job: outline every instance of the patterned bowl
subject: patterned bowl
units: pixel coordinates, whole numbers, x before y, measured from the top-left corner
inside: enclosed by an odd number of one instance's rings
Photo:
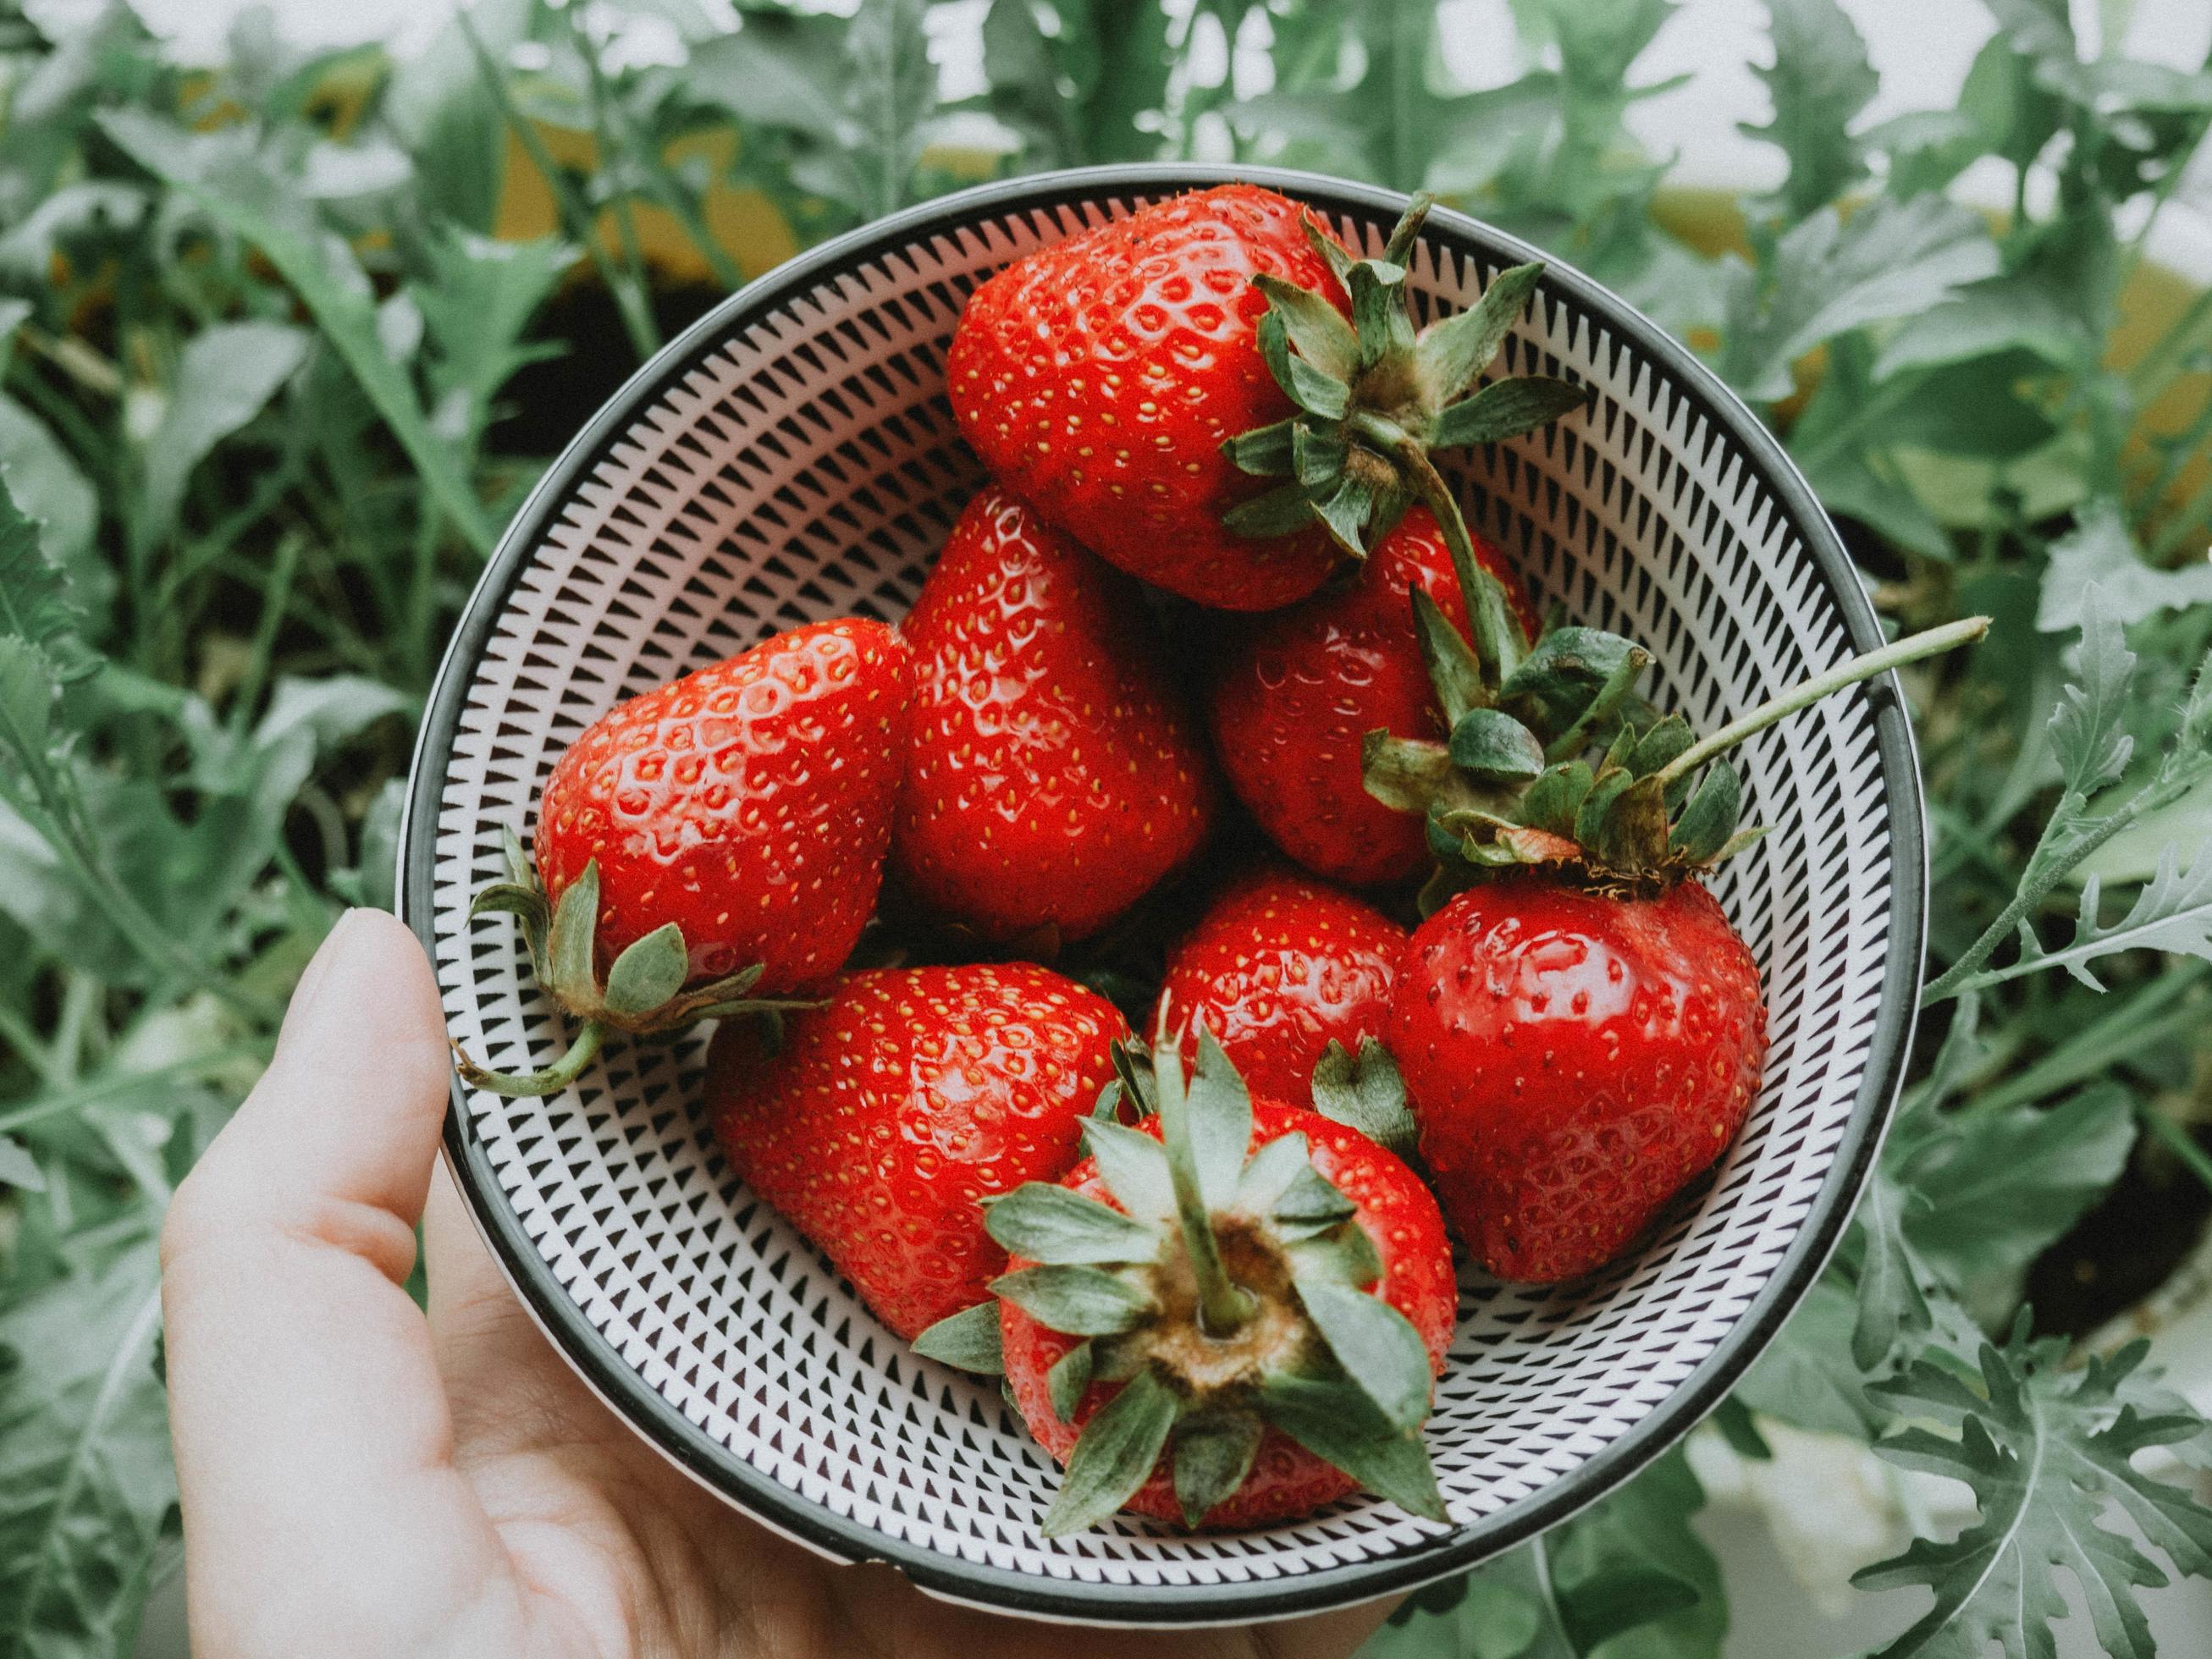
[[[704,1042],[615,1047],[578,1085],[547,1101],[508,1101],[455,1086],[445,1140],[452,1168],[495,1253],[553,1342],[623,1419],[688,1473],[761,1521],[836,1558],[893,1561],[927,1591],[1004,1610],[1096,1623],[1188,1625],[1275,1617],[1363,1601],[1461,1570],[1572,1513],[1680,1437],[1742,1372],[1812,1282],[1848,1218],[1901,1079],[1923,941],[1923,806],[1905,708],[1886,678],[1761,733],[1740,755],[1751,820],[1774,830],[1711,884],[1761,964],[1771,1017],[1768,1078],[1746,1129],[1710,1179],[1682,1196],[1642,1249],[1591,1281],[1539,1291],[1463,1275],[1457,1334],[1427,1437],[1453,1522],[1440,1527],[1360,1497],[1289,1528],[1189,1537],[1131,1518],[1052,1542],[1037,1534],[1058,1474],[989,1383],[920,1360],[876,1322],[816,1250],[731,1175],[696,1103]],[[982,469],[957,435],[944,385],[945,355],[965,296],[994,270],[1029,249],[1164,195],[1241,176],[1300,197],[1352,244],[1377,252],[1401,198],[1307,174],[1164,165],[1036,175],[935,200],[821,246],[734,295],[647,364],[568,447],[510,526],[452,641],[421,733],[403,836],[402,908],[434,957],[453,1036],[509,1070],[544,1065],[564,1038],[505,918],[469,919],[471,892],[501,872],[501,827],[523,825],[557,755],[611,704],[794,624],[837,613],[899,617]],[[1784,684],[1880,642],[1875,620],[1837,534],[1774,440],[1686,349],[1589,278],[1553,262],[1504,353],[1504,371],[1564,373],[1595,387],[1593,404],[1531,437],[1446,463],[1472,523],[1518,556],[1539,600],[1653,645],[1653,694],[1710,729]],[[1456,307],[1532,249],[1457,213],[1430,216],[1410,277],[1420,313]]]

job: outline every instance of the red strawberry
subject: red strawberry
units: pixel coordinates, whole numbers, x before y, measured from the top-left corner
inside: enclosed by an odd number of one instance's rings
[[[1717,1158],[1743,1122],[1757,1089],[1767,1044],[1758,970],[1750,953],[1694,875],[1757,836],[1737,830],[1741,784],[1722,752],[1832,690],[1978,636],[1985,620],[1954,624],[1869,653],[1757,708],[1710,739],[1697,741],[1680,716],[1653,717],[1632,689],[1650,654],[1627,639],[1588,629],[1558,628],[1529,647],[1499,625],[1499,595],[1479,571],[1471,575],[1480,657],[1429,608],[1419,618],[1448,743],[1376,735],[1366,744],[1370,788],[1421,819],[1439,866],[1422,898],[1433,913],[1411,939],[1396,974],[1388,1041],[1444,1210],[1478,1259],[1503,1277],[1544,1283],[1592,1272],[1632,1243],[1672,1195]]]
[[[925,1334],[922,1352],[976,1369],[1004,1368],[1013,1401],[1043,1447],[1069,1468],[1066,1487],[1042,1530],[1053,1536],[1096,1524],[1118,1507],[1194,1526],[1249,1527],[1295,1520],[1364,1485],[1421,1516],[1445,1518],[1419,1433],[1453,1329],[1457,1286],[1436,1201],[1402,1161],[1352,1130],[1311,1111],[1251,1097],[1210,1039],[1188,1089],[1171,1053],[1154,1073],[1158,1114],[1135,1131],[1108,1119],[1085,1124],[1090,1157],[1054,1185],[1022,1187],[990,1207],[989,1230],[1011,1251],[1012,1270],[994,1285],[1000,1298],[995,1334],[981,1309]]]
[[[1001,481],[1103,557],[1136,575],[1206,605],[1243,611],[1272,609],[1313,593],[1342,551],[1357,556],[1406,506],[1442,488],[1425,455],[1430,447],[1492,441],[1525,430],[1583,401],[1581,389],[1536,378],[1495,384],[1466,398],[1537,280],[1534,264],[1501,274],[1480,306],[1416,337],[1402,270],[1428,206],[1425,198],[1407,211],[1380,261],[1357,261],[1294,202],[1254,185],[1230,185],[1160,202],[1024,256],[986,283],[969,301],[948,356],[949,392],[963,434]],[[1264,493],[1254,476],[1292,479]]]
[[[1217,1033],[1224,1052],[1258,1096],[1289,1101],[1309,1099],[1315,1067],[1332,1041],[1355,1053],[1364,1038],[1382,1036],[1396,965],[1407,937],[1405,930],[1365,902],[1289,869],[1271,866],[1252,872],[1229,887],[1170,955],[1152,1025],[1177,1036],[1186,1064],[1195,1061],[1199,1026]]]
[[[911,676],[907,645],[882,623],[847,618],[799,628],[617,706],[585,732],[556,763],[539,802],[534,872],[511,838],[509,879],[479,894],[476,910],[509,910],[520,918],[543,987],[584,1025],[568,1056],[544,1073],[518,1079],[461,1062],[471,1082],[507,1095],[551,1092],[581,1071],[608,1029],[656,1035],[818,986],[844,963],[874,907],[890,834],[908,726]]]
[[[866,970],[841,977],[825,1005],[787,1017],[781,1045],[769,1054],[755,1022],[726,1023],[709,1049],[705,1097],[721,1145],[739,1177],[822,1249],[884,1323],[904,1338],[988,1297],[988,1281],[1005,1267],[1005,1252],[986,1235],[979,1202],[1030,1181],[1054,1179],[1076,1155],[1079,1126],[1114,1076],[1111,1047],[1128,1029],[1110,1003],[1062,976],[1030,963]]]
[[[1409,589],[1423,591],[1470,641],[1464,601],[1443,534],[1429,510],[1416,507],[1380,542],[1353,580],[1296,608],[1258,621],[1232,650],[1212,690],[1209,714],[1216,750],[1234,792],[1276,845],[1310,870],[1358,887],[1404,879],[1425,866],[1429,858],[1421,823],[1370,795],[1362,777],[1363,740],[1370,731],[1431,738],[1443,736],[1408,598]],[[1473,542],[1475,559],[1503,585],[1515,619],[1532,639],[1539,627],[1532,604],[1502,552],[1479,538]]]
[[[1066,939],[1089,934],[1119,915],[1198,847],[1208,830],[1216,796],[1200,739],[1164,678],[1150,622],[1136,585],[1042,524],[1013,496],[993,487],[972,501],[952,532],[902,631],[915,652],[915,714],[892,847],[894,868],[903,884],[932,908],[994,939],[1010,939],[1051,925]]]
[[[1757,964],[1704,886],[1687,879],[1654,897],[1620,897],[1580,890],[1540,874],[1470,888],[1423,924],[1407,949],[1387,1042],[1401,1069],[1420,1131],[1420,1148],[1457,1232],[1487,1269],[1508,1279],[1545,1283],[1592,1272],[1633,1241],[1675,1193],[1717,1160],[1741,1126],[1758,1088],[1767,1040]]]

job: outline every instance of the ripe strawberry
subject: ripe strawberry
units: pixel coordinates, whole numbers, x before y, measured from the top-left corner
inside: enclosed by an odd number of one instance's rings
[[[1671,1197],[1717,1159],[1741,1127],[1758,1088],[1767,1040],[1757,964],[1710,894],[1692,878],[1645,897],[1584,891],[1537,873],[1468,889],[1423,924],[1407,949],[1386,1041],[1401,1069],[1420,1131],[1420,1147],[1455,1228],[1485,1267],[1507,1279],[1548,1283],[1594,1271],[1636,1239]]]
[[[915,652],[915,717],[892,846],[893,867],[902,884],[930,907],[994,939],[1014,939],[1050,925],[1065,939],[1089,934],[1118,915],[1200,846],[1210,824],[1216,795],[1200,740],[1166,682],[1137,585],[1045,526],[1012,495],[990,487],[972,501],[953,531],[902,631]]]
[[[1210,1036],[1188,1086],[1171,1049],[1157,1060],[1151,1087],[1159,1111],[1136,1130],[1101,1117],[1083,1126],[1091,1156],[1054,1185],[1025,1185],[990,1206],[989,1230],[1011,1251],[1012,1270],[998,1280],[997,1332],[980,1308],[925,1334],[921,1351],[975,1369],[1004,1369],[1014,1403],[1041,1443],[1068,1468],[1067,1482],[1042,1531],[1053,1536],[1094,1525],[1118,1508],[1197,1526],[1245,1527],[1291,1521],[1364,1485],[1419,1515],[1446,1518],[1419,1433],[1454,1325],[1457,1286],[1436,1201],[1402,1161],[1361,1135],[1316,1113],[1251,1096]]]
[[[1356,556],[1413,501],[1443,488],[1425,455],[1431,447],[1492,441],[1528,429],[1583,401],[1582,389],[1541,378],[1502,381],[1462,398],[1491,360],[1540,271],[1533,264],[1502,273],[1477,307],[1415,337],[1402,269],[1429,204],[1418,200],[1393,234],[1382,260],[1356,260],[1295,203],[1258,186],[1231,185],[1168,199],[1026,255],[987,282],[969,300],[948,356],[949,392],[963,434],[1001,481],[1101,556],[1133,574],[1203,604],[1231,610],[1269,610],[1312,594],[1342,552]],[[1292,480],[1264,494],[1246,475]]]
[[[823,1250],[878,1317],[908,1340],[945,1316],[987,1300],[1006,1254],[985,1232],[979,1201],[1064,1170],[1076,1154],[1079,1126],[1114,1076],[1111,1048],[1128,1030],[1110,1003],[1062,976],[1030,963],[866,970],[841,977],[825,1005],[787,1017],[781,1045],[769,1054],[756,1021],[724,1024],[709,1049],[705,1097],[720,1140],[737,1175]]]
[[[905,747],[912,680],[907,645],[882,623],[847,618],[804,626],[617,706],[584,732],[556,763],[539,800],[534,872],[510,836],[508,878],[478,895],[474,911],[507,910],[520,919],[542,986],[582,1025],[568,1054],[548,1071],[527,1078],[489,1072],[462,1057],[461,1072],[474,1085],[507,1095],[548,1094],[574,1079],[611,1028],[643,1036],[678,1030],[702,1018],[775,1006],[774,997],[817,988],[844,963],[870,915],[878,890]]]
[[[1695,875],[1758,836],[1737,830],[1741,786],[1723,750],[1831,690],[1978,636],[1985,619],[1951,625],[1866,654],[1777,697],[1701,742],[1680,716],[1652,717],[1632,690],[1650,654],[1623,637],[1579,628],[1554,629],[1529,647],[1499,628],[1494,589],[1473,618],[1479,653],[1430,606],[1419,620],[1447,743],[1373,733],[1366,744],[1370,789],[1402,809],[1420,812],[1439,866],[1422,899],[1431,914],[1408,944],[1396,974],[1388,1043],[1444,1209],[1478,1261],[1505,1278],[1547,1283],[1595,1270],[1639,1236],[1666,1201],[1722,1153],[1750,1109],[1766,1053],[1765,1018],[1755,962]]]
[[[1297,1102],[1309,1099],[1316,1066],[1333,1042],[1357,1052],[1363,1038],[1382,1036],[1389,1006],[1392,981],[1407,934],[1385,915],[1358,899],[1285,867],[1256,870],[1230,886],[1170,954],[1152,1023],[1176,1038],[1186,1065],[1195,1061],[1200,1025],[1218,1034],[1222,1049],[1253,1091],[1263,1097]]]
[[[1381,539],[1353,580],[1284,612],[1258,620],[1235,646],[1212,689],[1208,714],[1217,753],[1235,793],[1277,847],[1317,874],[1357,887],[1401,880],[1423,868],[1428,855],[1420,823],[1370,795],[1362,776],[1363,741],[1370,731],[1431,738],[1443,736],[1408,595],[1418,588],[1469,639],[1464,601],[1443,532],[1427,508],[1416,507]],[[1486,540],[1474,540],[1474,557],[1503,586],[1515,620],[1528,637],[1538,632],[1534,609],[1504,555]]]

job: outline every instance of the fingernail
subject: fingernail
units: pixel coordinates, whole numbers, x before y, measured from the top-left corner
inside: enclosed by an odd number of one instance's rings
[[[348,937],[364,913],[356,907],[343,913],[301,973],[289,1005],[278,1036],[276,1052],[282,1053],[287,1039],[312,1019],[314,1004],[329,978],[331,969],[348,951]]]

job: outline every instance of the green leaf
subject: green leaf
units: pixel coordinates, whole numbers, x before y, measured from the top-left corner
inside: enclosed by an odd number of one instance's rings
[[[1455,398],[1491,364],[1540,280],[1544,268],[1541,262],[1531,262],[1503,270],[1487,286],[1472,308],[1433,325],[1419,339],[1414,359],[1417,383],[1431,403],[1442,405]]]
[[[1423,740],[1402,738],[1380,729],[1364,734],[1362,749],[1363,785],[1367,793],[1395,810],[1413,812],[1425,811],[1432,796],[1449,781],[1453,774],[1449,751],[1444,744]]]
[[[1984,222],[1968,210],[1933,195],[1901,202],[1882,198],[1844,222],[1832,208],[1817,211],[1786,233],[1755,276],[1741,264],[1733,268],[1724,307],[1720,366],[1726,378],[1747,398],[1771,402],[1790,393],[1790,365],[1817,344],[1851,329],[1927,311],[1960,288],[1996,274],[1999,256]]]
[[[596,947],[600,882],[595,858],[562,893],[554,910],[547,942],[546,968],[551,981],[542,988],[570,1010],[592,1008],[599,1002]]]
[[[302,331],[281,323],[253,320],[212,325],[192,337],[180,355],[159,424],[146,442],[144,534],[157,541],[173,523],[190,472],[221,443],[253,419],[306,359],[310,337]]]
[[[1649,653],[1637,642],[1602,630],[1573,626],[1548,629],[1498,689],[1498,702],[1512,708],[1539,734],[1560,734],[1576,728],[1584,712],[1603,694],[1619,696],[1649,662]],[[1554,761],[1571,758],[1568,754],[1553,754]]]
[[[1788,176],[1772,204],[1793,222],[1835,199],[1865,175],[1862,146],[1848,129],[1879,89],[1879,77],[1869,62],[1865,42],[1837,0],[1766,0],[1774,64],[1753,68],[1767,87],[1772,106],[1772,118],[1766,125],[1739,124],[1739,131],[1776,144],[1789,159]]]
[[[2045,951],[2032,931],[2022,925],[2021,954],[2015,962],[1984,977],[1991,983],[2057,965],[2093,990],[2105,988],[2089,970],[2089,963],[2131,950],[2150,950],[2191,955],[2212,961],[2212,836],[2197,844],[2186,872],[2180,866],[2180,847],[2171,842],[2162,850],[2156,870],[2123,918],[2107,927],[2100,921],[2101,881],[2093,875],[2083,883],[2073,937],[2063,948]]]
[[[2201,557],[2178,569],[2159,569],[2146,563],[2118,503],[2102,499],[2082,508],[2075,529],[2052,544],[2036,617],[2036,628],[2045,632],[2069,632],[2084,624],[2086,596],[2093,591],[2100,595],[2113,624],[2135,624],[2161,611],[2212,603],[2212,564]]]
[[[1148,1261],[1158,1256],[1163,1241],[1156,1228],[1066,1188],[1051,1182],[1028,1182],[987,1204],[985,1225],[991,1237],[1012,1253],[1048,1265]]]
[[[1254,1152],[1239,1175],[1234,1206],[1244,1215],[1267,1216],[1283,1197],[1286,1190],[1305,1173],[1311,1173],[1310,1146],[1303,1132],[1293,1131],[1267,1142]]]
[[[140,1607],[162,1553],[174,1545],[175,1479],[170,1459],[166,1401],[154,1362],[160,1323],[158,1265],[150,1227],[111,1261],[94,1269],[74,1272],[0,1310],[0,1646],[30,1656],[127,1652]]]
[[[1085,1148],[1097,1162],[1102,1179],[1131,1215],[1144,1219],[1162,1219],[1175,1214],[1175,1200],[1165,1148],[1158,1139],[1109,1118],[1087,1118],[1080,1127]]]
[[[1366,1229],[1354,1221],[1334,1221],[1324,1218],[1300,1222],[1284,1219],[1279,1206],[1275,1231],[1286,1241],[1286,1255],[1297,1279],[1324,1279],[1355,1288],[1376,1285],[1383,1273],[1381,1257]]]
[[[1000,1276],[990,1286],[996,1294],[1018,1306],[1048,1329],[1079,1336],[1115,1334],[1133,1328],[1155,1310],[1149,1292],[1130,1280],[1089,1266],[1052,1265],[1030,1267]]]
[[[1040,1528],[1046,1537],[1059,1537],[1097,1525],[1121,1507],[1146,1481],[1158,1463],[1178,1413],[1178,1401],[1173,1392],[1148,1370],[1139,1372],[1093,1416],[1071,1454],[1060,1492]]]
[[[1668,848],[1693,866],[1713,861],[1736,831],[1741,817],[1741,781],[1734,767],[1724,757],[1710,763],[1686,803],[1679,814],[1668,836]]]
[[[1061,1423],[1071,1423],[1090,1387],[1093,1374],[1095,1354],[1093,1343],[1087,1340],[1071,1347],[1047,1371],[1048,1391],[1053,1410]]]
[[[1255,333],[1261,356],[1283,392],[1299,408],[1325,420],[1340,419],[1346,410],[1350,393],[1346,385],[1312,362],[1291,350],[1288,326],[1279,312],[1271,309],[1261,319]]]
[[[1545,747],[1523,723],[1509,714],[1492,708],[1468,710],[1451,727],[1449,748],[1454,764],[1485,782],[1508,783],[1532,780],[1545,769]]]
[[[1333,305],[1320,295],[1272,274],[1261,273],[1253,277],[1253,284],[1266,296],[1272,312],[1279,317],[1289,344],[1323,374],[1341,381],[1349,378],[1358,360],[1358,343],[1352,327]]]
[[[1237,1492],[1249,1472],[1264,1431],[1259,1419],[1243,1413],[1226,1413],[1215,1417],[1187,1419],[1176,1429],[1174,1450],[1175,1490],[1187,1525],[1196,1528],[1206,1515]]]
[[[1899,1467],[1963,1481],[1972,1490],[1980,1518],[1948,1542],[1917,1538],[1905,1553],[1862,1570],[1852,1582],[1871,1590],[1922,1585],[1935,1591],[1935,1604],[1883,1653],[1976,1656],[2000,1643],[2008,1652],[2051,1651],[2050,1625],[2069,1611],[2056,1571],[2066,1570],[2080,1585],[2100,1650],[2119,1659],[2147,1659],[2156,1650],[2137,1592],[2166,1583],[2166,1575],[2128,1538],[2105,1524],[2107,1505],[2117,1506],[2183,1574],[2212,1577],[2212,1515],[2187,1492],[2134,1468],[2137,1454],[2201,1435],[2204,1421],[2138,1371],[2148,1343],[2137,1341],[2109,1361],[2093,1356],[2080,1371],[2066,1368],[2063,1339],[2031,1343],[2017,1333],[2002,1348],[1984,1343],[1979,1350],[1978,1389],[1948,1367],[1923,1358],[1875,1391],[1914,1425],[1876,1444],[1875,1451]]]
[[[1585,405],[1593,395],[1588,386],[1554,378],[1531,374],[1498,380],[1441,410],[1429,424],[1429,441],[1434,447],[1447,448],[1498,442],[1533,430]]]
[[[1241,471],[1255,476],[1283,477],[1291,473],[1301,422],[1293,417],[1243,433],[1226,440],[1221,448]]]
[[[106,135],[139,165],[186,194],[208,215],[258,248],[289,283],[401,445],[445,513],[480,553],[489,554],[496,538],[467,477],[433,430],[404,370],[388,356],[378,332],[373,290],[344,241],[326,233],[311,208],[259,162],[247,135],[237,132],[194,133],[138,110],[112,108],[94,117]]]
[[[1923,1259],[1963,1295],[1979,1285],[1992,1285],[2000,1304],[1988,1310],[1996,1317],[2008,1316],[2027,1267],[2086,1212],[2117,1180],[2136,1137],[2134,1103],[2124,1087],[2107,1082],[2083,1091],[2055,1108],[2024,1106],[1993,1112],[1968,1110],[1937,1117],[1932,1132],[1910,1139],[1901,1178],[1921,1199],[1903,1224]],[[1982,1299],[1968,1296],[1969,1304],[1980,1310]]]
[[[679,926],[671,921],[630,944],[617,958],[609,969],[602,1000],[607,1012],[617,1020],[641,1019],[665,1006],[683,989],[690,972],[689,953]]]
[[[1271,1204],[1267,1212],[1286,1237],[1310,1237],[1348,1221],[1356,1212],[1357,1205],[1308,1162],[1303,1162]],[[1279,1146],[1291,1138],[1286,1136],[1270,1145]]]
[[[1315,510],[1305,486],[1294,481],[1239,503],[1222,513],[1222,524],[1233,533],[1248,538],[1266,538],[1291,533],[1316,521]]]
[[[434,394],[431,419],[443,438],[472,454],[495,413],[495,399],[518,369],[558,350],[558,346],[523,344],[523,337],[544,302],[580,256],[576,247],[552,236],[522,241],[500,240],[447,225],[427,241],[428,276],[406,289],[421,313],[429,343],[428,375]]]
[[[1408,590],[1423,659],[1449,728],[1488,698],[1480,664],[1465,635],[1444,614],[1427,592],[1418,585],[1411,585]]]
[[[1413,1156],[1419,1130],[1411,1114],[1401,1076],[1387,1049],[1374,1036],[1362,1036],[1356,1057],[1333,1038],[1316,1065],[1312,1080],[1312,1099],[1315,1109],[1331,1120],[1354,1129],[1401,1158]]]
[[[996,1300],[987,1300],[937,1322],[914,1339],[913,1348],[921,1356],[964,1370],[987,1376],[1004,1373],[1000,1308]]]
[[[19,1141],[0,1135],[0,1184],[33,1192],[41,1192],[46,1189],[46,1177],[36,1159]]]
[[[1858,1283],[1857,1314],[1851,1334],[1851,1354],[1863,1371],[1872,1373],[1881,1368],[1915,1338],[1926,1335],[1935,1328],[1935,1316],[1926,1291],[1936,1277],[1909,1243],[1906,1219],[1927,1200],[1899,1184],[1885,1165],[1879,1164],[1868,1183],[1854,1224],[1864,1244]]]
[[[46,424],[10,398],[0,394],[0,479],[23,514],[40,526],[39,539],[49,558],[67,574],[86,607],[112,591],[114,580],[93,544],[100,515],[100,501],[77,463]]]
[[[1200,1024],[1198,1033],[1196,1068],[1189,1084],[1188,1097],[1195,1171],[1207,1210],[1219,1212],[1232,1204],[1254,1130],[1249,1092],[1209,1028]]]
[[[1762,1353],[1730,1396],[1756,1412],[1810,1431],[1870,1440],[1888,1422],[1887,1413],[1875,1406],[1864,1391],[1868,1378],[1853,1358],[1851,1341],[1859,1303],[1849,1285],[1832,1273],[1817,1281],[1775,1340]]]
[[[1300,1300],[1343,1370],[1396,1429],[1413,1430],[1427,1417],[1431,1402],[1432,1376],[1425,1344],[1406,1316],[1382,1298],[1321,1277],[1297,1280]]]
[[[1419,1430],[1399,1430],[1386,1418],[1362,1389],[1348,1380],[1319,1380],[1279,1374],[1263,1381],[1259,1405],[1268,1421],[1309,1450],[1413,1515],[1440,1522],[1449,1519]]]

